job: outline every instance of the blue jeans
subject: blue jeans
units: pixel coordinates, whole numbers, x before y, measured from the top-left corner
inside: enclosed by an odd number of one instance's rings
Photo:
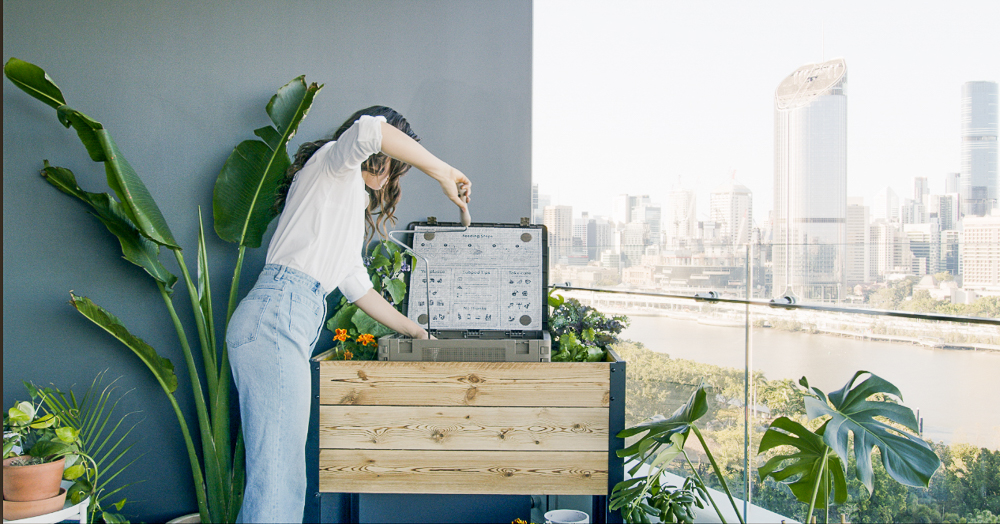
[[[237,522],[261,523],[270,522],[302,522],[306,489],[305,450],[310,412],[311,376],[309,360],[319,336],[326,313],[326,293],[315,279],[299,271],[279,265],[268,264],[263,269],[254,287],[238,306],[230,321],[226,338],[235,384],[238,390],[246,455],[246,484],[243,502]]]

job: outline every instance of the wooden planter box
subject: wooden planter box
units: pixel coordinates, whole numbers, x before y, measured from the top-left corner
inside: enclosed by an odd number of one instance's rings
[[[615,436],[624,426],[625,362],[618,359],[601,363],[323,361],[321,355],[312,361],[315,412],[313,428],[319,450],[310,450],[311,472],[318,497],[326,493],[473,494],[498,495],[595,495],[606,512],[606,497],[623,476],[622,461],[614,453],[622,444]],[[612,515],[594,515],[595,522],[616,518]]]

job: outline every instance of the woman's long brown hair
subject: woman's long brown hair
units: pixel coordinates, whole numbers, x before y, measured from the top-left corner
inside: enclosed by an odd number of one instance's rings
[[[383,239],[387,236],[387,228],[397,223],[394,213],[401,196],[400,179],[409,169],[410,165],[381,153],[377,153],[368,158],[361,166],[362,170],[377,175],[384,174],[388,169],[388,177],[382,189],[376,190],[366,186],[369,198],[366,214],[366,246],[377,231]],[[403,132],[416,141],[420,140],[404,117],[394,110],[385,106],[373,106],[358,111],[351,116],[335,131],[331,137],[312,142],[303,143],[299,148],[292,163],[286,172],[284,180],[278,187],[274,209],[278,214],[283,210],[289,189],[296,174],[305,165],[315,152],[328,142],[336,140],[363,115],[383,116],[389,124]]]

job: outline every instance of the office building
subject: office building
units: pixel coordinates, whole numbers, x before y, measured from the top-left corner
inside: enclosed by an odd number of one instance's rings
[[[649,232],[647,240],[647,245],[651,245],[658,246],[662,241],[662,209],[660,205],[647,201],[639,204],[633,209],[632,216],[633,221],[645,223],[649,227]]]
[[[621,232],[621,248],[622,259],[625,267],[628,267],[640,264],[648,242],[649,228],[647,223],[634,221],[625,225]]]
[[[994,212],[991,216],[981,217],[965,217],[963,221],[964,231],[964,241],[962,245],[962,264],[963,288],[990,294],[1000,294],[1000,213]]]
[[[910,274],[920,276],[938,273],[940,269],[940,262],[941,258],[940,251],[941,244],[939,227],[936,221],[927,223],[907,224],[903,226],[904,233],[909,239],[908,244],[910,255]]]
[[[847,67],[843,58],[800,67],[779,84],[774,95],[775,121],[774,232],[774,294],[790,293],[807,300],[837,301],[842,296],[844,282],[846,227],[847,103]]]
[[[734,178],[711,192],[710,199],[710,216],[712,221],[716,223],[718,229],[717,236],[721,241],[733,246],[746,245],[749,241],[752,228],[752,194],[749,188],[739,183]]]
[[[566,264],[572,248],[573,236],[572,206],[555,205],[557,206],[546,206],[543,211],[543,222],[547,229],[549,248],[549,255],[551,263]]]
[[[930,195],[928,209],[928,215],[929,219],[937,218],[941,231],[954,230],[958,229],[959,219],[959,196],[956,192],[949,194],[935,195]]]
[[[944,182],[945,186],[944,193],[948,194],[953,193],[959,193],[960,173],[946,173]]]
[[[911,265],[910,260],[909,237],[903,233],[896,224],[882,219],[877,219],[871,222],[869,235],[871,263],[871,269],[870,280],[884,282],[889,275],[896,274],[909,274]]]
[[[677,245],[682,241],[692,239],[696,237],[698,225],[696,215],[696,196],[693,191],[683,190],[672,190],[668,197],[667,212],[662,224],[668,244]]]
[[[914,177],[914,195],[913,200],[922,204],[926,204],[926,200],[930,193],[930,191],[927,177]]]
[[[865,206],[863,197],[848,198],[846,218],[846,229],[847,241],[845,253],[845,280],[848,286],[869,282],[872,274],[871,265],[869,217],[869,208]]]
[[[891,187],[887,186],[880,189],[875,195],[871,209],[871,216],[872,220],[876,220],[880,219],[892,222],[899,220],[899,200],[897,195]]]
[[[989,216],[997,198],[998,174],[997,168],[998,156],[998,86],[997,82],[976,81],[963,83],[962,90],[961,119],[961,167],[960,190],[963,214],[971,216]]]

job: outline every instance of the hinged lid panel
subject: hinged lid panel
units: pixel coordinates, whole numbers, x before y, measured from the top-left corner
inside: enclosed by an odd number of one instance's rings
[[[418,260],[411,271],[407,300],[407,313],[409,318],[423,327],[439,331],[453,330],[458,331],[509,331],[540,332],[546,328],[547,298],[544,293],[547,270],[547,236],[542,225],[521,226],[516,224],[489,226],[478,225],[462,230],[411,223],[413,231],[412,250],[427,261]],[[429,267],[431,281],[428,289],[425,267]]]

